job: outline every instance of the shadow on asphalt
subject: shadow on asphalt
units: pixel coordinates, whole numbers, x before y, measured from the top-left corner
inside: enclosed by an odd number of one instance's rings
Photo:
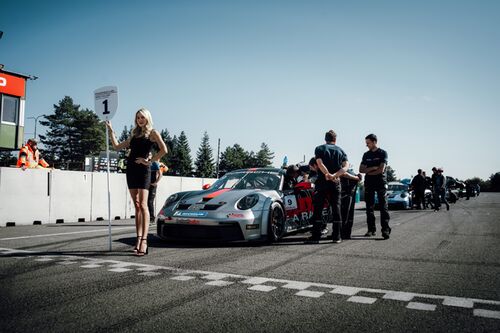
[[[190,242],[186,241],[168,241],[163,240],[156,236],[149,235],[148,240],[148,244],[152,249],[155,248],[248,248],[264,246],[267,246],[271,244],[264,242],[233,242],[233,243],[198,241],[194,241]],[[134,246],[136,241],[136,237],[128,237],[114,240],[114,242],[119,242],[130,246]]]
[[[83,224],[48,224],[42,225],[49,228],[60,227],[108,227],[108,224],[85,224],[81,223]],[[121,227],[128,226],[133,227],[133,225],[127,224],[112,224],[111,227]]]
[[[121,256],[131,256],[132,251],[128,252],[120,251],[112,251],[103,250],[99,251],[36,251],[25,253],[12,253],[0,254],[0,257],[13,257],[17,258],[21,257],[44,256],[74,256],[91,257],[114,256],[112,257]]]

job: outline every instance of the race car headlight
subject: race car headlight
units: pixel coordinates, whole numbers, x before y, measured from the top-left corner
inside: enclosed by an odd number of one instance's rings
[[[400,194],[401,198],[403,198],[403,199],[407,197],[409,195],[405,192],[403,192],[402,194],[401,192],[401,196]]]
[[[251,208],[256,205],[259,199],[257,194],[251,194],[242,198],[237,204],[237,208],[240,210],[246,210]]]
[[[164,206],[167,206],[173,203],[179,199],[179,195],[177,194],[178,193],[174,194],[168,197],[166,201],[165,202]]]

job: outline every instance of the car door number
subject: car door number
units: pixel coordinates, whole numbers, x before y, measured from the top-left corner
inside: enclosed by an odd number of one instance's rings
[[[295,195],[287,195],[289,196],[285,196],[284,201],[286,211],[287,210],[291,210],[296,209],[298,208],[297,201]]]

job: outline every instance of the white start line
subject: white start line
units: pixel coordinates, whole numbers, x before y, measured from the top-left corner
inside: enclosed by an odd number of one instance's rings
[[[244,285],[248,290],[267,293],[277,289],[282,288],[296,291],[295,295],[300,297],[319,298],[327,294],[334,294],[346,296],[348,302],[370,305],[375,304],[379,299],[399,301],[406,303],[406,308],[421,311],[435,311],[439,305],[450,307],[471,309],[473,316],[500,320],[500,301],[440,295],[424,294],[408,292],[347,286],[261,277],[196,270],[187,270],[170,267],[113,260],[89,258],[85,257],[68,255],[44,255],[37,252],[5,248],[0,248],[0,256],[21,259],[30,258],[39,262],[52,262],[59,265],[75,265],[85,269],[105,268],[109,271],[119,273],[134,272],[142,276],[155,276],[166,275],[170,280],[184,281],[198,280],[209,286],[223,287],[236,284]],[[429,303],[424,303],[424,300],[429,300]],[[492,307],[499,310],[491,310]],[[361,292],[364,296],[359,295]]]

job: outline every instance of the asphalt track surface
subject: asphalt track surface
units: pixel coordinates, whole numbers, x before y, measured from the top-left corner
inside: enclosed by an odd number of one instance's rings
[[[324,240],[318,245],[302,244],[308,234],[294,235],[272,245],[222,244],[165,244],[154,236],[150,237],[150,254],[144,257],[134,257],[131,251],[135,238],[133,221],[113,221],[113,251],[108,253],[107,222],[68,223],[53,225],[0,228],[0,332],[360,332],[500,332],[500,194],[483,193],[468,201],[461,199],[448,211],[391,211],[392,238],[383,241],[379,229],[376,237],[366,238],[362,236],[366,231],[364,211],[356,211],[353,239],[337,244]]]

